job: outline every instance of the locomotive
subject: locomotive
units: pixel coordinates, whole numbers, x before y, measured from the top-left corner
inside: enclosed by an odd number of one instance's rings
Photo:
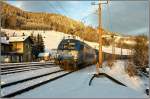
[[[98,51],[89,46],[85,43],[76,39],[63,39],[58,46],[57,51],[57,56],[55,60],[55,63],[59,65],[59,66],[65,70],[77,70],[81,68],[83,68],[89,65],[93,64],[97,62],[97,59]]]

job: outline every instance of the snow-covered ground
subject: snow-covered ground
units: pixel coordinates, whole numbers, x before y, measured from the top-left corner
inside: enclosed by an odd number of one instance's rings
[[[44,42],[46,50],[55,49],[57,49],[57,47],[60,42],[65,36],[66,39],[69,35],[70,37],[70,35],[60,32],[53,31],[49,31],[35,30],[15,30],[5,29],[1,29],[1,31],[5,31],[8,35],[9,33],[9,36],[12,36],[14,32],[17,36],[21,36],[24,32],[25,35],[30,35],[32,33],[35,35],[39,34],[38,33],[42,34],[44,38]],[[112,46],[103,46],[102,48],[103,52],[110,53],[112,53]],[[86,43],[92,47],[97,49],[99,48],[99,44],[94,42],[84,41]],[[131,50],[127,49],[122,49],[122,55],[127,55],[131,54]],[[115,54],[121,54],[121,48],[119,48],[115,47]],[[77,39],[83,41],[81,38],[77,37],[76,37]]]
[[[123,83],[127,85],[127,87],[119,85],[113,82],[107,78],[105,77],[98,78],[94,78],[93,82],[92,82],[91,86],[89,86],[89,82],[92,76],[92,75],[95,71],[95,65],[91,66],[73,73],[64,77],[39,87],[25,93],[19,95],[14,98],[147,98],[148,96],[144,93],[143,88],[142,89],[144,83],[140,78],[136,77],[130,78],[123,70],[123,62],[119,61],[117,61],[116,64],[116,66],[111,69],[113,70],[108,71],[108,68],[104,68],[103,71],[107,72],[107,73]]]
[[[27,88],[38,84],[49,80],[54,78],[65,74],[69,72],[66,71],[62,71],[58,73],[56,73],[42,77],[40,77],[36,79],[31,80],[21,83],[7,87],[1,89],[1,94],[2,96],[6,96],[7,95],[21,90]]]
[[[116,61],[113,66],[111,70],[106,64],[106,62],[103,63],[103,68],[99,70],[102,72],[107,73],[107,74],[112,76],[113,77],[126,85],[131,88],[140,92],[144,92],[147,86],[144,85],[149,85],[149,78],[144,77],[142,78],[138,76],[131,77],[125,72],[125,68],[126,62],[125,60],[116,60]]]
[[[46,68],[35,70],[28,71],[16,73],[9,74],[5,75],[1,75],[1,85],[3,85],[9,83],[10,83],[21,80],[33,77],[45,74],[56,71],[61,70],[59,67],[54,67],[50,68]]]

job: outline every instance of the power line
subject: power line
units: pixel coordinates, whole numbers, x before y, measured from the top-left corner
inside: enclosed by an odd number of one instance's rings
[[[53,11],[57,13],[60,14],[60,11],[55,8],[57,7],[53,6],[54,5],[49,2],[51,1],[48,1],[48,5],[49,3],[50,7],[54,8],[53,9],[52,11],[55,10]]]
[[[60,14],[65,13],[66,15],[70,15],[69,14],[64,8],[61,4],[62,3],[58,2],[56,3],[60,5],[57,5],[57,8],[55,4],[55,6],[49,2],[49,4],[54,10],[56,12]],[[61,9],[61,11],[59,10],[58,9]],[[59,7],[60,8],[58,8],[58,7]]]
[[[62,3],[58,2],[59,6],[62,10],[65,14],[66,12],[66,15],[70,15],[69,14],[64,8],[61,4]]]

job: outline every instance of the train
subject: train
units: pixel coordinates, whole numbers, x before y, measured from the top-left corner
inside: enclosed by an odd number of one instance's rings
[[[98,58],[98,51],[95,49],[91,47],[85,43],[79,40],[75,39],[70,39],[71,38],[67,39],[63,39],[59,44],[57,48],[57,57],[55,59],[55,63],[59,65],[59,66],[65,70],[77,70],[96,63]]]

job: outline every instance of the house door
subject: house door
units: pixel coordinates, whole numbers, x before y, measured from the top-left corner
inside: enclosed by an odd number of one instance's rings
[[[19,62],[22,62],[23,60],[23,56],[19,56]]]

